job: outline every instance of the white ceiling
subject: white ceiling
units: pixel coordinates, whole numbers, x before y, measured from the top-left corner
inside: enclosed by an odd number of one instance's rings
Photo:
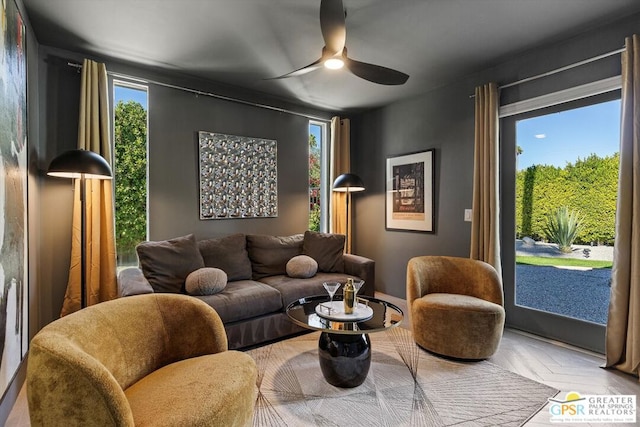
[[[344,70],[332,71],[323,69],[298,77],[279,80],[265,80],[304,66],[319,58],[324,44],[319,25],[319,0],[23,0],[39,43],[105,58],[110,58],[166,69],[283,97],[328,110],[362,109],[381,105],[424,92],[503,61],[511,55],[542,45],[567,38],[621,17],[640,11],[639,0],[343,0],[347,15],[347,43],[350,58],[396,69],[411,76],[404,86],[382,86],[359,79]]]

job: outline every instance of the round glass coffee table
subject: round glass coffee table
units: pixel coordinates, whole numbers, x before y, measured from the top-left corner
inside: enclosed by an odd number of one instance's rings
[[[338,387],[349,388],[358,386],[364,382],[369,371],[371,359],[371,346],[368,334],[383,331],[397,326],[403,321],[403,313],[400,308],[388,302],[371,297],[358,297],[358,307],[354,315],[345,315],[340,308],[343,304],[341,296],[336,295],[332,307],[327,296],[321,295],[302,298],[288,305],[285,312],[293,322],[307,329],[322,331],[319,341],[319,361],[322,372],[328,383]]]

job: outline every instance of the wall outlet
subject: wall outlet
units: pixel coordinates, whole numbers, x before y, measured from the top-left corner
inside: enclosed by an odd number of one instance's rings
[[[472,220],[472,209],[465,209],[464,212],[464,221],[467,222],[471,222]]]

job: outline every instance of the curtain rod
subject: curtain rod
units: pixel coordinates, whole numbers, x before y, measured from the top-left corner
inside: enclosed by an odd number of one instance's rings
[[[562,67],[543,73],[526,78],[510,83],[499,86],[498,89],[502,89],[511,87],[528,82],[552,75],[586,64],[618,54],[624,52],[626,48],[622,48],[609,52],[590,58]],[[474,94],[469,96],[474,99],[475,95]]]
[[[290,114],[310,119],[329,123],[332,120],[321,117],[314,116],[286,109],[264,104],[255,103],[248,101],[217,94],[184,87],[152,80],[137,77],[129,75],[106,71],[108,75],[117,78],[122,78],[141,83],[152,84],[164,87],[183,91],[199,95],[207,96],[226,101],[238,103],[254,107],[266,109],[282,113]],[[67,65],[74,68],[82,69],[82,64],[68,62]]]

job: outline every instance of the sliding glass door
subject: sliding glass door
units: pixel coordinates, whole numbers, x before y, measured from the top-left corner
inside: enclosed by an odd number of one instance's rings
[[[613,248],[618,165],[620,109],[619,91],[508,117],[501,119],[502,139],[502,224],[505,294],[508,324],[516,328],[599,352],[604,352],[604,338],[609,299]]]

